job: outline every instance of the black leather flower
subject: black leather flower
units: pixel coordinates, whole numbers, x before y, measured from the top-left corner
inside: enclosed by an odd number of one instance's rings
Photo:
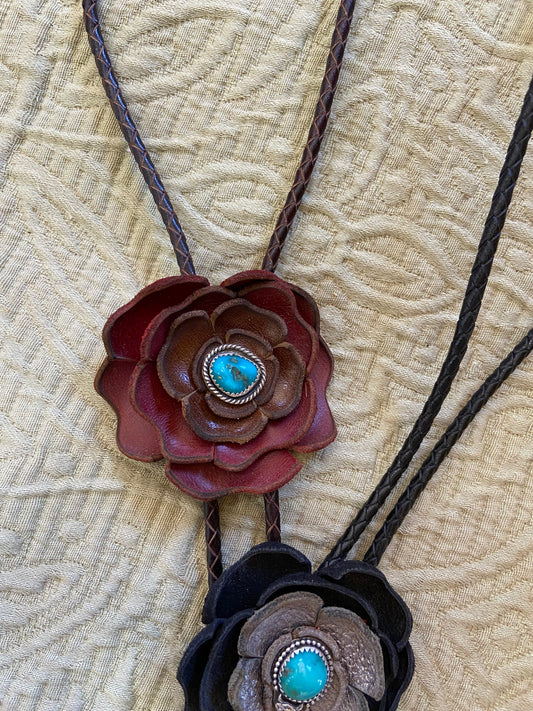
[[[179,667],[178,677],[186,696],[185,711],[394,711],[413,674],[414,658],[408,641],[412,622],[408,608],[380,571],[361,561],[337,562],[319,573],[312,573],[310,561],[297,550],[283,544],[265,543],[254,548],[225,572],[209,592],[204,605],[203,620],[206,626],[191,642]]]

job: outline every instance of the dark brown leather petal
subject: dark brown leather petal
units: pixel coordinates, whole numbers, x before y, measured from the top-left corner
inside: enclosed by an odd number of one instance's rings
[[[191,296],[209,283],[204,277],[184,275],[161,279],[145,287],[132,299],[112,314],[104,325],[103,334],[104,343],[109,354],[116,358],[124,358],[139,359],[141,339],[146,328],[153,318],[162,311],[171,306],[183,303]]]
[[[218,336],[214,336],[205,342],[196,354],[193,361],[192,368],[192,374],[194,383],[197,389],[203,392],[206,391],[206,386],[202,374],[202,368],[205,358],[210,351],[223,343]]]
[[[215,462],[218,466],[236,471],[249,467],[255,459],[272,450],[289,448],[303,437],[314,419],[316,411],[316,395],[313,382],[305,381],[300,402],[293,412],[281,420],[270,421],[261,434],[249,442],[240,446],[232,444],[216,444],[215,449]]]
[[[239,405],[234,405],[227,403],[210,393],[205,393],[205,402],[214,415],[221,418],[232,419],[241,419],[254,413],[257,409],[257,403],[253,400],[247,403]]]
[[[181,404],[169,396],[162,386],[157,373],[156,364],[152,362],[139,363],[132,377],[130,390],[133,403],[139,412],[157,427],[160,434],[161,446],[165,457],[172,461],[187,462],[208,462],[213,460],[213,445],[201,439],[192,431],[183,418]]]
[[[255,354],[262,361],[272,354],[272,345],[258,333],[254,333],[241,329],[229,329],[225,335],[225,342],[228,343],[241,346],[246,348]]]
[[[95,387],[97,391],[113,408],[117,416],[117,427],[116,438],[118,446],[121,452],[131,458],[142,461],[155,461],[162,458],[161,449],[157,429],[134,409],[130,400],[129,391],[129,383],[137,362],[128,360],[113,360],[107,359],[102,365],[95,379]]]
[[[170,329],[166,340],[157,358],[157,369],[162,385],[170,396],[176,399],[180,399],[186,395],[195,391],[197,387],[193,378],[193,363],[196,353],[200,350],[204,343],[213,337],[213,330],[210,318],[204,311],[194,311],[177,316]]]
[[[184,416],[192,430],[203,440],[211,442],[224,442],[242,445],[257,437],[266,426],[268,419],[261,411],[257,410],[247,417],[240,419],[229,419],[221,417],[212,412],[207,405],[204,394],[197,391],[183,399],[182,403]]]
[[[295,298],[291,290],[277,286],[274,282],[266,282],[263,284],[250,287],[241,292],[243,297],[252,304],[263,309],[268,309],[279,316],[287,326],[287,335],[285,340],[294,345],[306,363],[308,373],[313,368],[319,345],[318,336],[314,329],[299,315]]]
[[[279,419],[291,413],[300,401],[306,369],[302,358],[291,344],[285,343],[275,347],[274,353],[279,363],[279,372],[270,400],[261,407],[262,411],[271,419]]]
[[[301,468],[301,464],[287,451],[277,451],[269,453],[256,461],[248,468],[237,473],[222,469],[212,464],[182,464],[171,462],[167,463],[166,474],[170,481],[180,488],[183,492],[195,498],[203,500],[212,500],[233,493],[243,492],[254,495],[263,494],[278,489],[292,479]]]
[[[279,363],[274,354],[263,361],[266,372],[266,376],[264,386],[255,398],[255,401],[259,407],[271,399],[277,380],[279,373]]]
[[[142,338],[140,353],[142,359],[155,360],[165,341],[173,321],[181,314],[196,311],[204,311],[209,314],[218,306],[226,301],[230,300],[235,297],[229,290],[214,286],[210,286],[199,290],[177,306],[162,310],[158,315],[154,317],[145,331]]]
[[[239,329],[254,332],[274,346],[284,341],[287,334],[287,327],[281,317],[265,308],[259,308],[242,299],[235,299],[220,306],[212,313],[213,325],[217,334],[224,338],[227,332],[234,329]]]

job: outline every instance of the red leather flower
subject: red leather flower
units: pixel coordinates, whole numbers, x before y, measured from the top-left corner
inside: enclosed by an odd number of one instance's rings
[[[315,302],[305,291],[264,270],[242,272],[213,287],[205,278],[189,275],[162,279],[145,288],[109,318],[102,333],[108,355],[95,379],[95,388],[113,407],[118,417],[117,440],[120,450],[131,458],[143,461],[167,460],[166,473],[169,479],[185,492],[199,499],[214,499],[232,492],[265,493],[275,490],[291,479],[302,467],[289,451],[310,452],[323,448],[335,438],[336,430],[325,395],[334,364],[329,350],[319,334],[319,317]]]

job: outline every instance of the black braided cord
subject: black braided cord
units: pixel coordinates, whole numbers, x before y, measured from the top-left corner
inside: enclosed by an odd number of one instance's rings
[[[395,487],[422,443],[449,392],[465,353],[476,322],[501,233],[533,127],[533,79],[527,90],[499,178],[472,269],[453,338],[446,357],[431,393],[407,438],[389,468],[367,500],[321,564],[320,569],[346,557]]]
[[[440,465],[452,447],[458,440],[466,428],[489,399],[531,351],[533,347],[533,327],[492,373],[460,412],[437,443],[391,511],[382,527],[378,532],[364,558],[365,561],[373,565],[377,565],[393,536]]]

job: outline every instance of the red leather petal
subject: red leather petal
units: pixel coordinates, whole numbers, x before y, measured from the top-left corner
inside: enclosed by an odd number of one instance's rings
[[[219,498],[232,493],[241,492],[258,495],[270,492],[281,487],[293,478],[298,472],[302,466],[288,451],[276,451],[269,453],[257,460],[248,468],[238,473],[224,470],[212,464],[182,465],[171,462],[167,463],[166,474],[170,481],[177,486],[185,493],[197,499],[208,500]]]
[[[136,365],[136,361],[122,360],[111,360],[107,359],[102,365],[95,379],[95,389],[113,408],[117,416],[117,443],[120,451],[130,458],[142,461],[155,461],[162,458],[159,438],[156,428],[139,415],[132,406],[129,396],[129,382]]]
[[[319,351],[315,366],[310,376],[315,384],[317,393],[317,411],[314,420],[308,432],[291,449],[300,452],[310,452],[318,450],[328,445],[336,438],[337,430],[326,397],[326,389],[330,381],[333,371],[333,357],[327,345],[321,337]]]
[[[141,362],[137,366],[131,382],[131,395],[134,405],[142,415],[155,425],[160,435],[161,447],[165,457],[173,461],[186,462],[210,462],[213,458],[213,446],[200,438],[190,429],[183,416],[181,404],[169,396],[161,385],[154,362]]]
[[[182,314],[175,319],[170,329],[166,340],[157,358],[157,369],[162,385],[171,397],[179,399],[196,390],[193,373],[193,365],[196,354],[202,347],[204,343],[212,338],[214,334],[210,318],[205,311],[194,311]]]
[[[298,286],[291,284],[289,285],[297,303],[298,311],[300,315],[318,334],[320,330],[320,317],[318,307],[313,297]]]
[[[219,336],[224,337],[227,331],[235,329],[240,329],[257,333],[273,346],[284,341],[287,333],[287,327],[282,318],[275,313],[264,308],[259,308],[242,299],[235,299],[223,304],[213,311],[212,318],[215,330]]]
[[[204,311],[209,314],[218,306],[234,296],[231,291],[218,287],[211,286],[200,290],[189,298],[176,306],[161,311],[151,322],[143,334],[140,350],[141,359],[155,360],[166,339],[169,329],[173,322],[180,314],[192,311]]]
[[[233,275],[221,283],[221,286],[237,291],[247,287],[259,281],[269,281],[286,283],[272,272],[265,270],[247,270]]]
[[[274,353],[279,363],[279,373],[270,400],[261,406],[262,411],[271,419],[279,419],[286,416],[294,410],[300,400],[305,374],[305,363],[292,344],[284,343],[274,348]]]
[[[295,297],[291,291],[280,288],[267,281],[264,285],[254,286],[242,292],[244,298],[251,303],[261,308],[270,310],[279,315],[288,328],[287,341],[293,344],[303,358],[307,366],[308,374],[313,367],[318,349],[318,337],[315,331],[298,314]]]
[[[267,426],[259,436],[244,445],[224,444],[215,445],[215,464],[226,469],[238,471],[247,468],[259,457],[272,450],[289,449],[297,442],[301,440],[312,424],[315,417],[317,405],[315,387],[312,381],[306,380],[303,387],[301,400],[297,408],[285,418],[268,422]]]
[[[265,427],[268,421],[267,416],[257,409],[249,416],[238,419],[223,418],[215,414],[207,405],[204,394],[197,391],[183,399],[183,414],[189,425],[202,439],[212,442],[231,442],[239,446],[255,438]]]
[[[104,326],[103,333],[103,339],[109,354],[117,358],[127,358],[138,359],[140,352],[140,345],[142,336],[149,323],[158,313],[172,305],[181,303],[197,291],[209,283],[206,278],[190,275],[185,275],[161,279],[144,288],[131,300],[111,315]]]

